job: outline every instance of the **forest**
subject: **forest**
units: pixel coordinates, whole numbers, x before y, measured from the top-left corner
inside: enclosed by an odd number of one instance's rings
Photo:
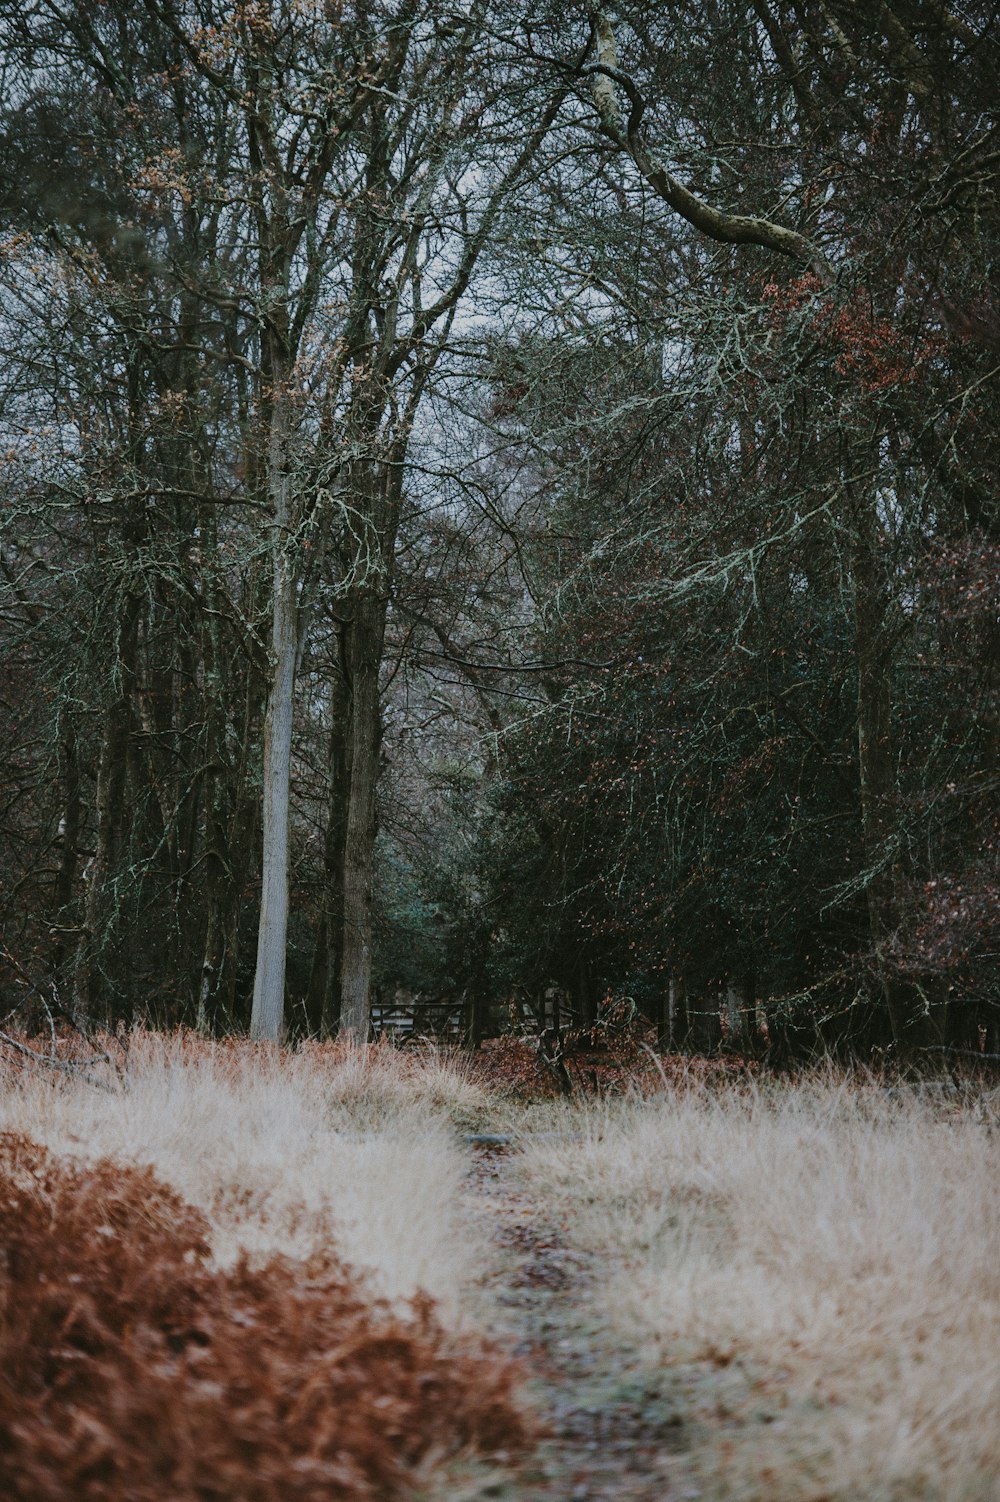
[[[368,1038],[373,1004],[397,993],[464,999],[473,1042],[555,993],[584,1028],[615,1007],[654,1021],[671,1047],[793,1060],[818,1053],[921,1065],[1000,1052],[1000,527],[995,469],[1000,419],[999,16],[991,0],[735,0],[521,5],[503,0],[0,0],[3,84],[0,120],[0,592],[2,1008],[12,1028],[69,1018],[277,1038]]]

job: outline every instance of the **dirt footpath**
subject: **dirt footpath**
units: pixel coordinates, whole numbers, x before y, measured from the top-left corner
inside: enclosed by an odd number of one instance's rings
[[[500,1266],[490,1279],[487,1296],[493,1307],[492,1329],[530,1369],[529,1396],[547,1430],[536,1455],[516,1484],[485,1487],[479,1494],[524,1502],[611,1502],[679,1502],[699,1494],[684,1483],[682,1455],[687,1439],[677,1394],[657,1385],[657,1377],[607,1336],[600,1323],[600,1265],[566,1246],[544,1205],[526,1198],[513,1170],[509,1149],[476,1149],[471,1175],[478,1211],[493,1222],[495,1240],[501,1249]]]

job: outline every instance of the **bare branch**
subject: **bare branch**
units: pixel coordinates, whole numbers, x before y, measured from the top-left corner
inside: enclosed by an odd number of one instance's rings
[[[592,98],[604,134],[630,156],[645,180],[663,201],[701,232],[719,243],[758,245],[806,265],[827,285],[834,281],[834,272],[821,250],[800,232],[763,217],[732,214],[713,207],[680,182],[651,151],[638,133],[646,106],[636,85],[619,67],[614,29],[603,11],[595,10],[592,15],[593,33],[598,62],[581,71],[591,79]],[[627,126],[622,115],[618,92],[620,86],[629,96],[631,108]]]

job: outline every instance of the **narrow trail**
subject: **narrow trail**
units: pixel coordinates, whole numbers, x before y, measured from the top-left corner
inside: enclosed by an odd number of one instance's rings
[[[568,1247],[543,1203],[529,1197],[518,1182],[507,1148],[476,1149],[471,1175],[478,1212],[490,1220],[501,1257],[486,1292],[495,1313],[494,1332],[530,1369],[529,1392],[546,1432],[535,1456],[511,1491],[484,1493],[519,1502],[678,1502],[698,1495],[683,1484],[680,1456],[687,1442],[678,1400],[601,1327],[599,1290],[602,1271],[598,1261]]]

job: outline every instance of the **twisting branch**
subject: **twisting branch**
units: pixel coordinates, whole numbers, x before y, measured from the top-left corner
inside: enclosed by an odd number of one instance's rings
[[[786,226],[761,217],[727,213],[707,203],[678,180],[650,150],[640,134],[646,104],[635,82],[619,67],[614,29],[604,12],[596,7],[591,14],[593,43],[597,61],[581,69],[582,76],[590,78],[592,98],[603,134],[631,157],[642,176],[664,202],[705,235],[721,243],[759,245],[804,264],[828,285],[834,281],[834,271],[820,249],[809,238]],[[619,93],[620,88],[628,96],[630,107],[627,123],[623,115]]]

